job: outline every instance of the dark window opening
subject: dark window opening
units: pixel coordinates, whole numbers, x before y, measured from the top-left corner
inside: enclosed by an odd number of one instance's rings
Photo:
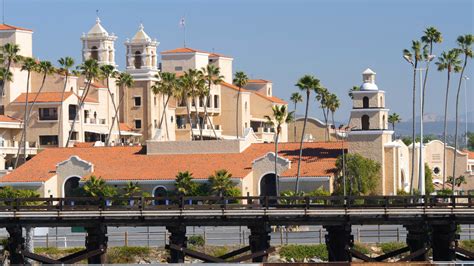
[[[142,121],[140,120],[135,120],[135,128],[137,129],[141,129],[142,127]]]
[[[92,46],[94,47],[91,47],[91,58],[97,61],[99,60],[98,57],[99,57],[98,54],[98,48],[96,46]]]
[[[57,108],[39,108],[39,120],[48,120],[46,121],[53,120],[58,120]]]
[[[134,97],[134,106],[136,107],[140,107],[141,105],[141,97]]]
[[[214,95],[214,108],[219,108],[219,96],[218,95]]]
[[[49,146],[58,145],[58,136],[56,135],[48,135],[46,136],[39,136],[40,144],[41,145],[47,145]]]
[[[135,54],[134,61],[134,65],[136,69],[141,69],[142,65],[143,65],[141,53],[138,51],[136,51]]]
[[[370,123],[369,116],[367,115],[363,115],[361,121],[362,119],[362,130],[369,130],[370,128]]]
[[[69,105],[68,108],[68,114],[69,120],[74,120],[76,117],[77,110],[77,106],[75,105]]]
[[[366,95],[363,99],[363,108],[369,108],[369,99]]]

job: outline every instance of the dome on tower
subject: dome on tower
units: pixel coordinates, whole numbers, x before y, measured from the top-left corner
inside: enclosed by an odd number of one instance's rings
[[[101,22],[99,18],[97,16],[96,23],[96,24],[89,30],[87,34],[89,35],[98,36],[107,36],[109,35],[107,31],[104,29],[100,23]]]
[[[144,30],[144,28],[143,24],[140,24],[139,27],[139,29],[132,39],[131,41],[134,42],[150,42],[151,40],[151,39]]]
[[[378,90],[378,86],[375,83],[375,77],[376,73],[372,70],[369,68],[368,68],[362,73],[363,79],[363,83],[360,87],[360,90],[363,91],[376,91]]]

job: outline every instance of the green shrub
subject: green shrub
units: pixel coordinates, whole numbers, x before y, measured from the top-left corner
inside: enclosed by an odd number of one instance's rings
[[[460,242],[460,246],[465,249],[471,252],[474,252],[474,240],[463,240],[461,241]]]
[[[354,249],[366,255],[370,254],[370,250],[367,245],[360,243],[355,243],[354,245]]]
[[[381,249],[384,254],[387,253],[400,249],[406,246],[406,244],[401,242],[389,242],[385,243],[381,243],[377,245],[377,246],[381,248]]]
[[[201,235],[193,235],[188,238],[188,244],[192,245],[193,246],[203,246],[205,245],[205,241],[203,236]]]
[[[135,262],[136,258],[137,257],[141,257],[148,256],[150,253],[151,249],[148,247],[113,247],[108,249],[107,256],[107,262],[112,264],[113,263],[131,263]]]
[[[316,257],[322,260],[328,261],[328,251],[327,253],[326,245],[322,244],[316,245],[291,245],[283,246],[280,251],[280,256],[286,259],[290,259],[292,258],[298,261],[303,261],[306,257],[307,259]]]
[[[35,248],[34,249],[35,253],[40,253],[49,255],[53,256],[57,255],[70,254],[72,254],[85,249],[81,247],[68,248],[48,247],[37,247]]]
[[[228,253],[229,252],[229,248],[225,246],[219,246],[221,247],[216,247],[216,249],[212,252],[214,257],[219,257],[223,255]]]

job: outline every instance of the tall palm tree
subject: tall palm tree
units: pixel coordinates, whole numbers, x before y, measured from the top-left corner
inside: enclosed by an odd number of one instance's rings
[[[37,63],[35,59],[29,57],[25,58],[24,58],[21,69],[21,71],[27,71],[27,81],[25,102],[24,113],[23,125],[22,136],[20,143],[23,145],[19,145],[17,153],[17,157],[15,163],[15,168],[17,167],[20,155],[21,146],[23,146],[23,162],[26,162],[26,148],[27,132],[28,126],[27,128],[29,114],[28,113],[28,108],[30,81],[31,72],[34,71],[37,67]]]
[[[237,140],[239,137],[239,104],[242,86],[244,88],[248,81],[248,76],[243,72],[240,71],[235,73],[235,76],[233,80],[234,85],[235,85],[239,88],[237,96],[236,107],[236,134]]]
[[[208,64],[207,66],[202,68],[201,70],[203,74],[203,76],[206,81],[208,87],[207,90],[203,90],[203,92],[205,92],[203,96],[205,100],[204,101],[204,107],[205,115],[204,122],[207,119],[210,125],[214,135],[217,140],[217,135],[214,127],[212,121],[208,115],[207,109],[207,105],[208,101],[211,102],[210,96],[209,95],[211,90],[211,86],[220,84],[223,80],[224,76],[220,75],[220,68],[214,65]]]
[[[325,140],[329,142],[329,130],[328,126],[329,114],[329,108],[328,103],[330,96],[331,98],[331,93],[327,90],[329,89],[319,86],[316,90],[316,99],[319,103],[322,111],[325,124]]]
[[[31,114],[32,109],[36,103],[37,99],[39,95],[42,91],[44,87],[45,81],[48,75],[54,74],[55,70],[55,69],[51,63],[52,62],[46,61],[41,61],[37,64],[36,71],[43,74],[42,81],[42,82],[39,89],[34,98],[28,112],[30,116]]]
[[[299,190],[299,180],[301,167],[301,163],[303,147],[303,143],[306,126],[308,116],[309,102],[311,92],[313,92],[320,88],[320,81],[311,75],[306,75],[299,79],[296,85],[300,90],[306,92],[306,106],[305,111],[304,122],[300,142],[299,157],[298,162],[297,175],[295,187],[295,194],[297,194]]]
[[[180,101],[184,101],[184,103],[186,107],[188,123],[190,124],[191,140],[195,140],[194,134],[192,128],[192,121],[189,108],[189,104],[188,97],[190,96],[189,89],[192,85],[192,79],[190,79],[189,75],[185,74],[178,79],[176,91],[176,98],[180,100]]]
[[[167,137],[169,139],[168,131],[169,131],[167,123],[166,113],[166,109],[168,105],[169,101],[174,94],[177,86],[177,81],[175,73],[166,72],[162,72],[160,76],[154,76],[160,80],[151,87],[152,91],[155,95],[162,94],[164,104],[163,111],[161,116],[159,125],[159,129],[162,129],[163,120],[165,122]],[[166,100],[164,99],[166,95]]]
[[[433,46],[434,43],[441,43],[443,40],[442,34],[434,27],[429,27],[425,29],[424,34],[421,38],[422,42],[429,46],[428,53],[429,54],[425,56],[426,62],[426,67],[423,85],[421,115],[424,116],[425,99],[426,87],[428,76],[429,69],[431,60],[432,60]]]
[[[272,108],[272,117],[268,116],[264,116],[267,121],[266,123],[274,127],[276,132],[275,137],[275,145],[274,168],[277,187],[277,196],[279,193],[279,179],[277,166],[278,150],[279,137],[282,129],[282,125],[286,123],[290,123],[294,118],[294,112],[288,112],[286,105],[273,105]]]
[[[100,73],[100,69],[97,61],[93,59],[89,59],[82,63],[78,68],[81,74],[85,76],[86,84],[82,94],[79,100],[78,106],[71,126],[66,144],[66,147],[68,147],[74,131],[75,125],[84,103],[87,97],[92,83],[95,78],[99,77]]]
[[[467,35],[462,35],[457,38],[458,49],[459,53],[464,55],[464,61],[460,73],[456,97],[456,101],[455,130],[455,149],[453,167],[453,181],[452,185],[453,189],[452,192],[454,196],[454,191],[456,176],[456,164],[458,145],[458,131],[459,109],[459,101],[461,89],[462,81],[464,76],[464,72],[467,65],[468,60],[473,57],[472,45],[474,41],[474,35],[470,34],[465,34]]]
[[[22,56],[19,55],[20,49],[19,45],[10,43],[7,43],[1,47],[1,54],[2,52],[4,62],[6,62],[6,71],[3,72],[3,76],[2,80],[5,82],[0,83],[0,95],[4,95],[4,87],[7,80],[7,76],[11,73],[10,70],[12,64],[21,61],[22,57]]]
[[[443,146],[444,144],[443,153],[443,189],[445,188],[446,176],[446,159],[447,137],[447,126],[448,106],[449,92],[451,76],[451,72],[457,72],[461,71],[461,60],[458,58],[459,54],[458,50],[452,49],[446,52],[443,52],[436,63],[438,67],[438,71],[446,70],[447,74],[447,79],[445,95],[444,117]]]
[[[339,109],[340,105],[340,102],[336,94],[330,93],[326,104],[328,109],[331,113],[331,117],[333,125],[334,131],[336,130],[334,115],[337,109]]]
[[[58,134],[58,138],[62,136],[62,111],[63,113],[62,104],[63,106],[65,92],[67,87],[70,69],[74,66],[74,62],[73,58],[69,57],[64,57],[57,60],[60,65],[60,67],[59,72],[63,74],[64,74],[64,82],[63,89],[61,95],[61,99],[58,112],[59,118]]]
[[[101,78],[105,79],[108,92],[112,105],[114,112],[117,108],[116,107],[115,98],[110,89],[110,78],[112,78],[118,75],[118,73],[115,69],[115,66],[111,65],[101,65],[100,68]],[[117,126],[119,133],[120,131],[120,126],[118,118],[114,116],[111,122],[111,123],[107,137],[105,143],[106,146],[108,146],[111,138],[112,130],[115,124],[115,122],[117,122]]]
[[[414,41],[413,39],[411,49],[412,50],[406,49],[403,50],[403,58],[407,61],[412,65],[413,69],[413,84],[412,107],[412,145],[413,145],[411,154],[412,158],[411,176],[410,189],[410,193],[413,194],[414,190],[413,184],[414,180],[415,151],[416,142],[416,130],[415,126],[416,114],[416,78],[418,63],[422,59],[421,44],[419,41]]]
[[[185,196],[191,196],[195,193],[197,186],[197,185],[193,180],[193,174],[188,171],[184,171],[186,172],[180,172],[176,175],[175,184],[175,188],[178,195]]]
[[[399,114],[395,113],[393,113],[388,116],[388,122],[393,125],[392,126],[393,131],[395,131],[395,124],[396,124],[401,122],[401,118],[400,118]]]
[[[199,115],[197,107],[197,103],[196,98],[198,94],[198,89],[204,85],[202,80],[199,77],[201,74],[199,70],[193,69],[189,69],[182,77],[182,81],[183,81],[182,85],[184,86],[186,106],[189,106],[188,102],[188,98],[191,97],[191,103],[194,103],[195,111],[196,112],[195,117],[195,125],[198,126],[199,124]],[[190,120],[191,128],[192,140],[194,137],[192,127],[191,117],[189,107],[187,107],[188,119]],[[200,129],[200,138],[202,141],[202,129]]]
[[[205,122],[205,118],[201,119],[199,115],[197,107],[199,101],[200,104],[202,99],[207,95],[208,95],[206,81],[202,72],[199,70],[197,73],[196,80],[196,84],[195,88],[192,94],[194,100],[195,98],[195,102],[196,122],[198,123],[200,132],[200,140],[203,140],[203,127]],[[205,105],[204,100],[203,103]]]
[[[134,80],[132,76],[128,73],[124,72],[117,74],[116,81],[116,86],[118,86],[122,91],[122,96],[119,101],[119,103],[116,108],[115,110],[114,117],[117,118],[118,116],[119,110],[120,108],[123,104],[124,99],[128,97],[125,96],[128,89],[129,88],[134,85]],[[121,143],[121,137],[120,126],[118,131],[119,139],[119,143]],[[125,119],[127,115],[124,111],[124,119]],[[119,126],[119,121],[117,123]]]
[[[293,103],[294,105],[294,109],[293,113],[296,114],[297,104],[297,103],[302,102],[303,102],[303,99],[300,93],[299,92],[295,92],[291,95],[290,99]],[[292,141],[296,142],[296,123],[294,123],[294,140]]]

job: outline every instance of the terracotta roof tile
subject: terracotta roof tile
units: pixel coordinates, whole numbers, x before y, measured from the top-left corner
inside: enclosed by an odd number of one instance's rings
[[[468,155],[468,159],[473,159],[474,161],[474,151],[465,150],[464,153],[465,151]]]
[[[262,84],[271,83],[271,81],[262,79],[252,79],[248,80],[248,83],[257,83]]]
[[[0,24],[0,31],[18,30],[28,31],[32,32],[32,30],[24,28],[18,27],[12,25],[4,24]]]
[[[235,85],[222,81],[220,84],[221,85],[231,89],[236,90],[238,91],[239,89],[239,87]],[[241,92],[250,92],[252,91],[242,88],[241,87]]]
[[[62,92],[40,92],[36,101],[37,103],[52,102],[60,102],[61,100]],[[26,93],[22,93],[12,102],[15,103],[25,103],[26,101]],[[29,93],[28,98],[28,103],[32,103],[34,99],[38,93]],[[64,100],[65,100],[73,94],[73,92],[69,91],[64,93]]]
[[[133,131],[133,128],[132,128],[125,123],[120,123],[119,125],[120,131]]]
[[[6,115],[0,115],[0,122],[19,122],[23,121],[21,119],[17,119]]]
[[[271,96],[266,96],[258,92],[252,92],[255,94],[272,102],[282,104],[287,104],[287,102],[277,97]]]
[[[74,147],[81,148],[95,147],[94,146],[95,143],[93,142],[76,142],[75,144],[74,142]]]
[[[223,57],[230,58],[232,57],[221,54],[212,52],[209,52],[192,48],[186,47],[181,47],[183,48],[178,48],[161,52],[161,54],[166,54],[185,53],[204,53],[209,55],[209,57]]]
[[[91,162],[94,166],[94,174],[108,180],[173,180],[178,172],[187,170],[193,173],[194,178],[205,179],[217,169],[226,169],[231,172],[234,177],[243,178],[251,172],[253,161],[274,150],[274,144],[268,144],[253,144],[242,153],[226,154],[190,154],[168,155],[146,155],[145,147],[104,147],[82,148],[55,148],[45,149],[25,164],[0,179],[0,182],[39,182],[46,181],[55,174],[57,164],[75,155],[84,160]],[[341,144],[337,142],[314,142],[304,144],[301,172],[301,176],[332,176],[335,169],[336,158],[341,154]],[[292,161],[291,168],[280,174],[284,176],[296,176],[299,151],[299,143],[281,143],[279,147],[279,155]]]

